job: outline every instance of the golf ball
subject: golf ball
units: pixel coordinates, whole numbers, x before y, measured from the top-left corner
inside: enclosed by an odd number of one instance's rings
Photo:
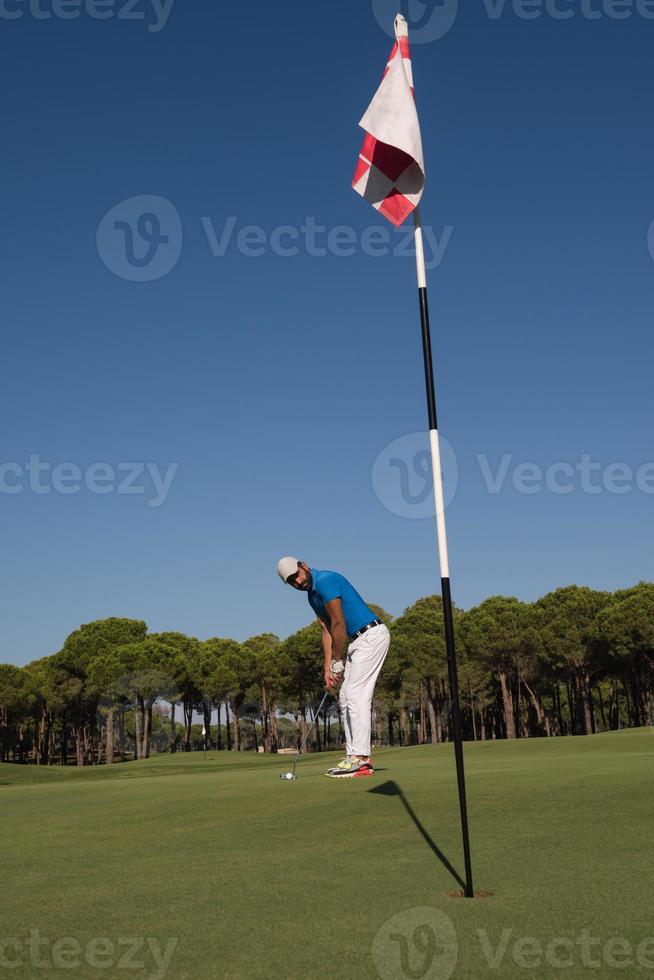
[[[290,780],[294,779],[293,773],[289,771],[281,774],[281,778],[285,780]]]

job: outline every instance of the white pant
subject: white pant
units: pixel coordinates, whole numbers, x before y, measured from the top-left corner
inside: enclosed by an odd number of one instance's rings
[[[386,625],[382,624],[368,630],[350,644],[347,651],[346,663],[339,698],[343,728],[345,733],[347,755],[369,756],[371,749],[371,709],[374,687],[388,651],[390,643],[390,634]]]

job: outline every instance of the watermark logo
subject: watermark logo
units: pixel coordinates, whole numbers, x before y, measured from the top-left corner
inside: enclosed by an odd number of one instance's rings
[[[482,0],[488,19],[499,20],[508,10],[520,20],[537,20],[544,16],[556,20],[563,21],[579,17],[589,21],[596,21],[604,18],[614,20],[623,20],[631,18],[634,14],[646,20],[654,20],[654,0]]]
[[[458,965],[463,969],[470,964],[469,955],[477,962],[481,959],[486,965],[475,969],[474,976],[534,975],[534,971],[544,971],[547,976],[565,976],[567,971],[599,971],[626,972],[630,977],[647,970],[648,977],[654,967],[654,936],[646,936],[638,941],[618,935],[603,937],[584,927],[578,934],[540,937],[522,934],[509,927],[494,933],[484,928],[476,929],[459,948],[457,933],[451,919],[439,909],[425,906],[406,909],[386,921],[374,936],[371,953],[378,976],[385,980],[450,980]]]
[[[647,243],[650,256],[654,261],[654,218],[649,226],[647,236]]]
[[[372,470],[372,483],[375,494],[386,509],[397,516],[415,519],[433,517],[435,509],[429,438],[426,432],[414,432],[398,438],[383,449],[374,462]],[[452,500],[456,492],[458,477],[458,466],[455,453],[450,443],[445,438],[439,438],[445,507]]]
[[[455,22],[458,10],[458,0],[408,0],[372,0],[372,8],[377,23],[389,36],[394,37],[394,21],[398,10],[404,15],[408,23],[411,44],[424,44],[438,40],[448,33]]]
[[[38,453],[31,453],[26,462],[8,461],[0,462],[0,495],[13,496],[28,491],[38,495],[75,495],[83,490],[96,495],[138,495],[146,498],[148,507],[158,508],[166,501],[178,469],[178,463],[170,463],[164,468],[153,462],[120,462],[115,465],[107,462],[93,462],[84,469],[72,462],[51,463],[42,459]]]
[[[314,216],[306,216],[299,225],[277,225],[269,231],[258,224],[239,225],[237,216],[228,216],[221,228],[208,215],[200,219],[213,258],[223,258],[232,247],[243,257],[258,258],[268,254],[283,258],[305,255],[314,258],[330,257],[347,258],[359,253],[372,258],[390,256],[415,258],[415,245],[412,225],[399,228],[390,228],[386,225],[370,225],[359,231],[352,226],[343,224],[328,226],[317,221]],[[439,235],[433,227],[427,225],[422,228],[426,269],[434,269],[440,266],[454,230],[452,225],[445,225]]]
[[[372,258],[395,257],[415,259],[415,243],[412,225],[397,228],[376,224],[359,229],[343,224],[330,225],[322,223],[313,216],[306,216],[297,225],[283,224],[268,228],[255,224],[241,223],[236,215],[231,215],[218,222],[207,214],[199,217],[200,233],[213,258],[220,259],[233,251],[245,258],[258,259],[268,255],[285,260],[296,256],[346,258],[359,254]],[[141,195],[124,200],[110,209],[100,222],[96,236],[98,253],[106,267],[118,277],[131,281],[146,282],[162,278],[176,266],[181,254],[183,241],[182,222],[178,211],[170,201],[153,195]],[[431,271],[441,265],[455,228],[449,223],[438,231],[430,225],[423,226],[423,243],[426,268]]]
[[[621,21],[636,17],[649,21],[654,20],[654,0],[480,0],[479,7],[488,20],[495,22],[513,17],[523,21],[537,21],[544,18],[559,21],[566,21],[579,18],[591,22],[603,19]],[[399,8],[407,20],[409,28],[409,38],[412,45],[430,43],[438,40],[447,34],[454,24],[458,13],[458,0],[372,0],[372,10],[377,23],[390,37],[394,37],[394,18]]]
[[[181,217],[173,204],[165,198],[153,195],[141,195],[126,199],[111,208],[100,222],[96,237],[97,250],[105,266],[118,277],[135,282],[153,281],[166,276],[176,265],[181,255],[183,236]]]
[[[490,970],[494,975],[501,976],[505,972],[504,961],[509,958],[518,969],[530,971],[546,969],[549,976],[555,975],[555,971],[582,967],[586,970],[598,970],[606,968],[613,971],[652,969],[654,965],[654,937],[646,937],[635,945],[623,936],[613,936],[605,940],[599,936],[593,936],[589,929],[584,929],[576,936],[557,936],[547,940],[517,934],[510,928],[504,928],[498,938],[490,935],[485,929],[477,929],[477,938],[481,952]]]
[[[0,20],[17,20],[27,16],[37,20],[75,20],[82,16],[95,20],[115,19],[119,21],[146,23],[148,32],[157,33],[164,29],[170,16],[175,0],[0,0]]]
[[[372,944],[372,958],[378,974],[382,980],[449,980],[457,966],[458,952],[457,935],[451,919],[442,911],[433,907],[424,906],[406,909],[390,918],[378,929]]]
[[[139,937],[121,936],[114,938],[99,936],[83,942],[72,936],[59,937],[55,939],[42,935],[38,928],[31,928],[28,937],[0,937],[0,969],[10,971],[29,966],[31,975],[33,970],[41,970],[45,976],[61,971],[75,971],[78,976],[81,969],[86,976],[89,969],[103,971],[105,976],[127,971],[138,971],[150,980],[161,980],[166,976],[178,942],[176,936],[162,943],[155,937]]]
[[[477,472],[476,477],[482,490],[492,496],[515,493],[526,497],[546,493],[558,496],[568,496],[580,493],[592,496],[607,494],[620,496],[636,492],[654,496],[654,461],[645,461],[635,466],[622,461],[601,462],[588,453],[582,453],[577,460],[552,462],[547,465],[521,460],[510,453],[504,453],[498,459],[483,453],[474,456]],[[372,466],[371,477],[374,491],[378,499],[388,511],[398,516],[413,519],[433,518],[435,510],[430,448],[427,432],[413,432],[394,440],[379,453]],[[444,503],[446,508],[456,494],[458,483],[458,457],[449,441],[439,436]]]
[[[534,462],[515,460],[513,454],[504,453],[496,464],[485,454],[477,454],[476,458],[485,488],[489,494],[498,495],[510,486],[516,492],[523,495],[539,494],[544,491],[557,495],[568,495],[579,492],[589,495],[596,495],[604,492],[616,495],[622,495],[636,490],[645,494],[654,494],[654,462],[647,461],[636,467],[620,461],[605,463],[593,459],[591,454],[583,453],[575,462],[555,461],[544,467]]]

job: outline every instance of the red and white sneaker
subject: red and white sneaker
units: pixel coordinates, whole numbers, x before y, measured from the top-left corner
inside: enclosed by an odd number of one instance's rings
[[[374,768],[369,758],[364,760],[359,759],[355,759],[344,761],[337,767],[328,771],[326,775],[332,778],[357,778],[371,776],[374,774]]]

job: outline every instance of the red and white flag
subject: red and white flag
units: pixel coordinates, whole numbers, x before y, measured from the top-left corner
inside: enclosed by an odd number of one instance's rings
[[[379,87],[359,124],[366,132],[352,184],[353,188],[396,226],[401,225],[418,204],[422,195],[425,175],[420,127],[415,104],[407,22],[399,13],[395,20],[395,43]]]

